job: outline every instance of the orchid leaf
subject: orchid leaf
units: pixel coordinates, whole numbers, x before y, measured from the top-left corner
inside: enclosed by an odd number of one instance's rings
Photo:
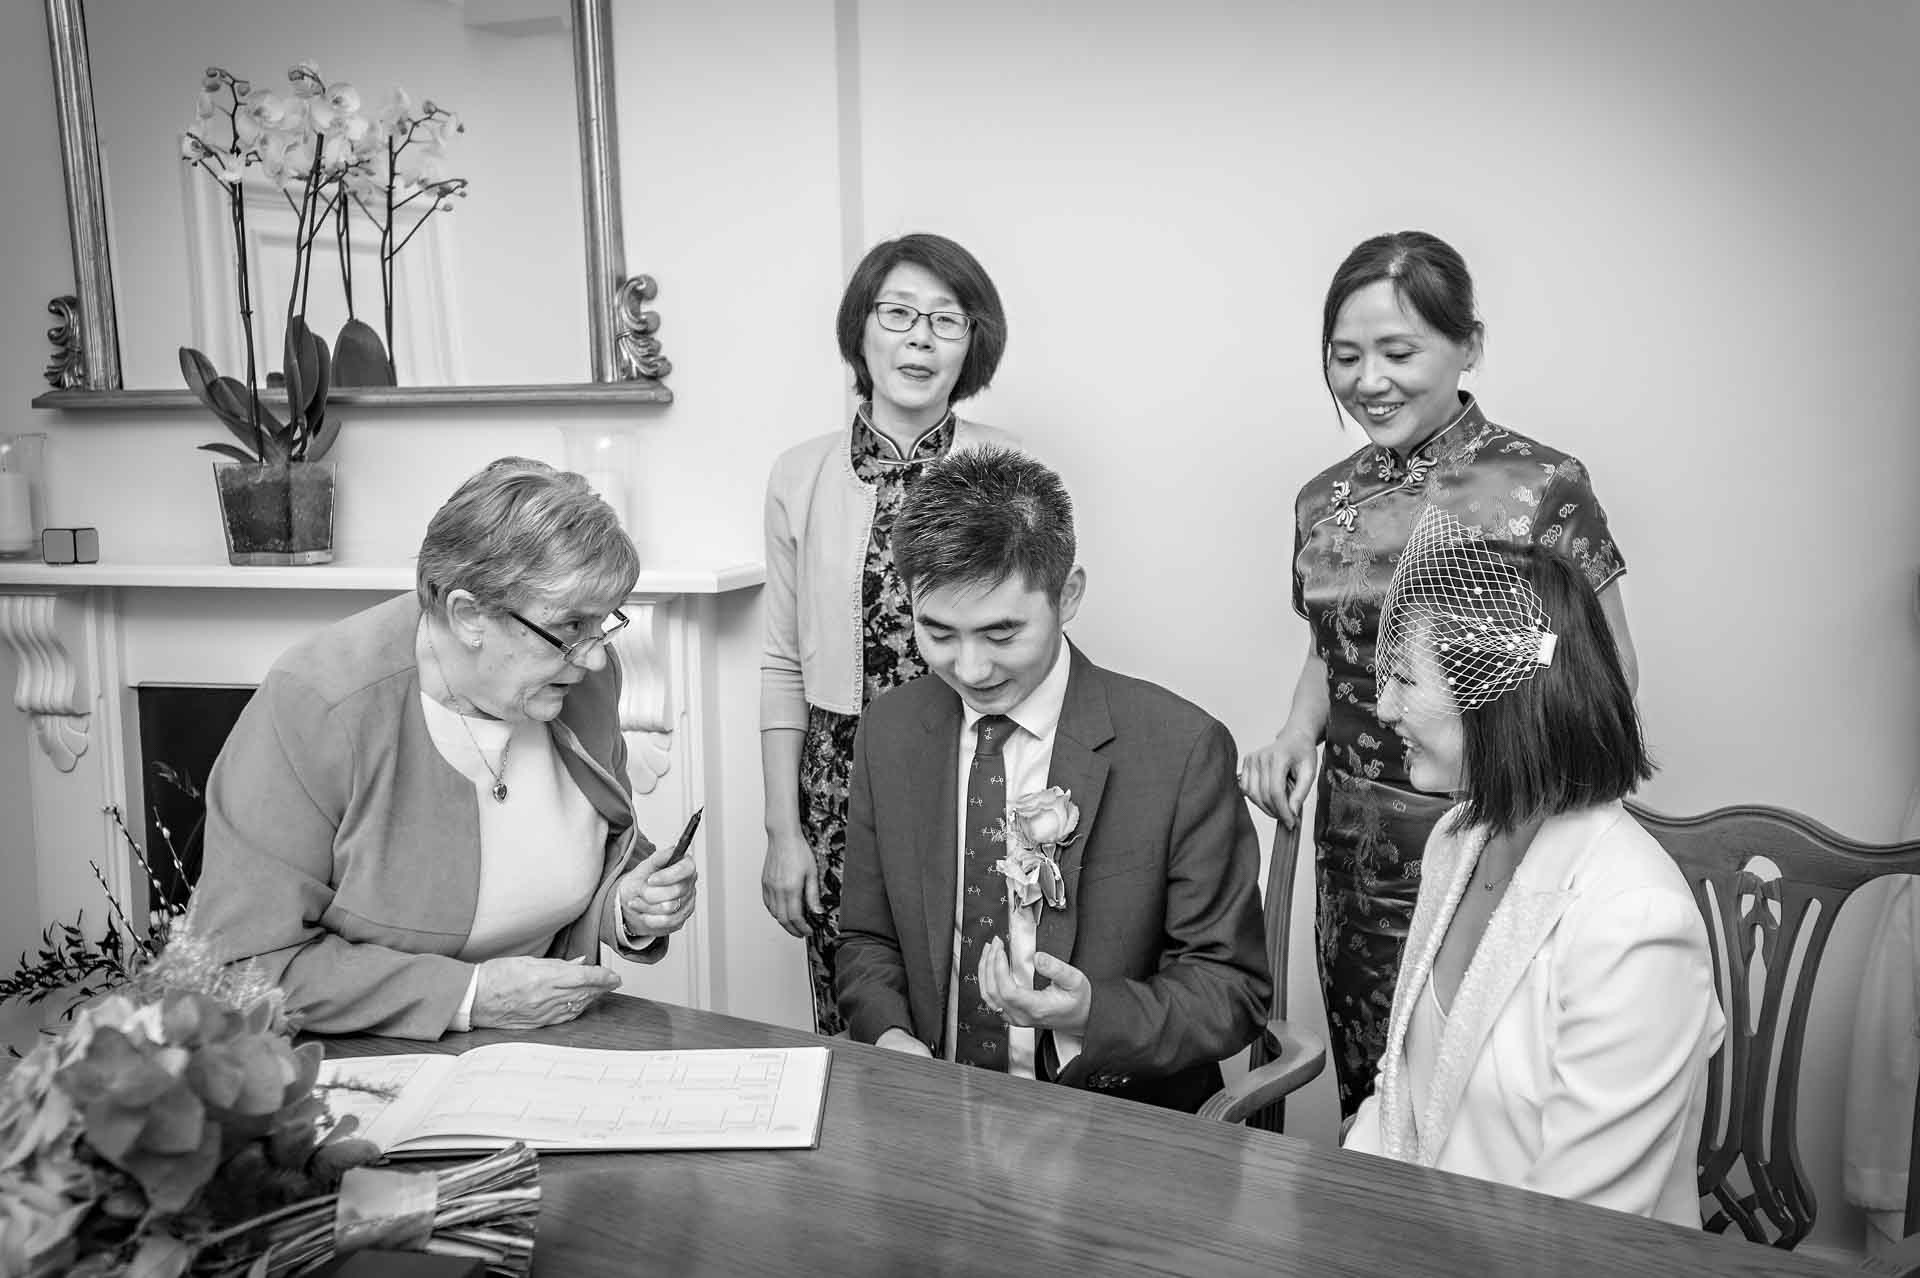
[[[248,464],[258,464],[258,458],[251,453],[233,445],[222,443],[210,443],[197,446],[204,450],[214,452],[235,461]]]
[[[308,327],[303,317],[295,315],[288,325],[285,355],[285,373],[289,405],[289,420],[295,425],[296,437],[315,429],[313,408],[315,397],[324,405],[329,358],[326,346]]]
[[[303,388],[303,373],[299,357],[298,326],[303,326],[304,322],[297,318],[290,320],[283,347],[284,380],[288,403],[288,422],[295,430],[299,428],[305,400]]]
[[[330,450],[339,435],[343,421],[336,415],[327,419],[311,438],[303,460],[318,462],[323,459]]]
[[[314,380],[309,390],[306,411],[306,434],[310,440],[321,432],[326,423],[326,403],[329,390],[332,360],[328,346],[316,336],[309,331],[307,337],[310,342],[316,368]]]

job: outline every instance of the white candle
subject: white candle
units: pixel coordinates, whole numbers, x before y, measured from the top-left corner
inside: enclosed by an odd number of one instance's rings
[[[0,471],[0,553],[9,554],[29,553],[36,549],[36,530],[33,525],[29,476],[23,472]]]
[[[624,528],[628,521],[624,479],[617,471],[610,469],[590,469],[582,472],[589,484],[615,512]]]

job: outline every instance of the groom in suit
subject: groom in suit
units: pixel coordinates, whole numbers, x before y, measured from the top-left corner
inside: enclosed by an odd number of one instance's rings
[[[1237,785],[1235,744],[1221,723],[1160,687],[1094,666],[1063,635],[1085,596],[1068,495],[1056,474],[1020,452],[981,447],[930,465],[910,491],[893,530],[893,560],[911,599],[918,648],[933,673],[876,698],[864,711],[855,746],[835,990],[840,1009],[855,1040],[1194,1111],[1220,1086],[1218,1062],[1245,1047],[1261,1032],[1271,991],[1257,887],[1258,839]]]

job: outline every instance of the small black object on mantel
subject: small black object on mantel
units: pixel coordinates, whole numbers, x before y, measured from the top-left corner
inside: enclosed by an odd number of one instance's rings
[[[41,537],[42,560],[49,565],[92,564],[99,561],[99,541],[97,529],[92,527],[48,528],[42,530]]]
[[[315,1273],[315,1278],[485,1278],[486,1265],[478,1258],[449,1256],[415,1251],[397,1251],[368,1248],[340,1257]]]

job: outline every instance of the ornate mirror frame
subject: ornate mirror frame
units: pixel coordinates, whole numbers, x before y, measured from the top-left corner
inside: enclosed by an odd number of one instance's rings
[[[626,275],[612,64],[611,0],[570,0],[583,198],[591,382],[554,385],[337,388],[329,396],[332,403],[388,406],[492,403],[671,402],[673,393],[660,382],[672,370],[655,335],[659,315],[646,307],[657,291],[650,275]],[[34,407],[69,409],[146,409],[195,406],[190,390],[125,390],[122,385],[116,303],[108,248],[109,230],[82,0],[45,0],[77,294],[53,299],[47,308],[60,321],[48,331],[55,350],[45,376],[54,389],[34,399]]]

